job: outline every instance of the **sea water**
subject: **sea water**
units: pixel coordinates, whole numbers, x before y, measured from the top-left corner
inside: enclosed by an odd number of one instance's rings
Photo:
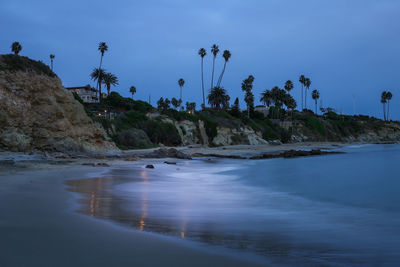
[[[289,159],[243,160],[206,159],[180,162],[176,165],[156,164],[154,169],[132,169],[128,166],[114,169],[103,183],[112,183],[85,212],[95,216],[112,220],[142,231],[153,232],[201,242],[211,247],[217,246],[264,256],[279,264],[326,265],[346,266],[351,265],[400,265],[400,145],[365,145],[347,147],[340,150],[347,153]]]

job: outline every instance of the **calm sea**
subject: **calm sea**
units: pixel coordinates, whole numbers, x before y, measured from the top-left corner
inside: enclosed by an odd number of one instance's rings
[[[75,192],[86,193],[87,197],[81,201],[81,212],[97,217],[111,220],[139,230],[158,233],[196,241],[211,247],[222,247],[268,258],[277,264],[345,266],[353,265],[400,266],[400,145],[365,145],[342,148],[345,154],[289,159],[273,159],[253,161],[237,160],[197,160],[181,162],[176,165],[156,164],[154,170],[126,166],[114,169],[104,177],[69,182]]]

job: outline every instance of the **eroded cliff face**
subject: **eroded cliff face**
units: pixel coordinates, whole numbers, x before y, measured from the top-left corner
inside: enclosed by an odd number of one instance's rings
[[[54,151],[112,152],[118,150],[113,143],[106,141],[100,130],[86,114],[81,104],[74,99],[73,95],[64,88],[58,78],[36,73],[32,71],[20,71],[12,72],[2,69],[0,73],[0,149],[14,151],[27,151],[35,149]]]

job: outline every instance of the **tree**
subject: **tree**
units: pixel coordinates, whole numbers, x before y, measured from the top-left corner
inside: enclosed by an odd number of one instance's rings
[[[19,55],[19,53],[22,49],[22,47],[20,43],[19,42],[16,42],[12,43],[11,47],[12,53],[13,51],[15,55]]]
[[[319,91],[315,89],[315,90],[312,91],[312,98],[315,102],[315,114],[317,114],[317,102],[320,97],[320,95]]]
[[[136,92],[136,87],[135,86],[131,86],[129,90],[129,91],[132,95],[132,100],[133,98],[133,96]]]
[[[167,97],[164,102],[164,107],[162,108],[166,109],[170,109],[170,106],[171,102]]]
[[[387,115],[386,117],[389,122],[389,108],[390,100],[391,100],[393,96],[391,92],[389,91],[386,92],[387,108]]]
[[[103,83],[106,85],[107,89],[107,95],[110,95],[110,92],[111,86],[115,86],[118,85],[118,79],[114,74],[110,73],[104,73],[103,79]]]
[[[179,100],[183,101],[182,100],[182,89],[185,83],[184,79],[180,78],[178,81],[178,84],[180,88],[180,96]]]
[[[299,78],[299,82],[300,82],[302,86],[301,95],[301,108],[303,111],[304,107],[303,100],[304,100],[303,91],[304,91],[305,79],[306,79],[304,75],[301,75]]]
[[[266,105],[267,107],[271,107],[270,106],[272,102],[272,98],[271,91],[269,90],[265,90],[265,91],[261,93],[261,96],[260,101]]]
[[[295,107],[296,109],[297,104],[295,100],[290,94],[286,94],[285,96],[284,103],[287,108],[291,110],[291,117],[293,121],[293,115]]]
[[[290,92],[294,87],[294,85],[292,81],[290,80],[286,81],[286,82],[284,86],[284,88],[289,94]]]
[[[190,112],[194,112],[196,108],[196,103],[194,102],[186,102],[186,110]]]
[[[51,69],[53,72],[53,63],[55,56],[54,54],[50,54],[51,64]]]
[[[202,89],[203,105],[204,106],[205,106],[205,102],[204,85],[204,75],[203,64],[204,58],[206,55],[206,50],[204,48],[200,48],[202,49],[199,49],[198,54],[200,55],[201,59],[201,73]]]
[[[235,100],[233,105],[231,109],[231,115],[235,117],[240,117],[240,112],[239,99],[238,96]]]
[[[251,75],[249,75],[249,76],[247,79],[243,80],[241,87],[243,92],[247,93],[245,95],[245,99],[244,99],[247,105],[247,110],[248,116],[250,119],[250,110],[251,112],[254,108],[254,96],[251,91],[253,88],[254,77]]]
[[[229,103],[230,98],[225,89],[221,87],[215,87],[211,89],[209,94],[207,98],[208,98],[208,102],[213,108],[220,109],[224,107],[228,106],[228,101]]]
[[[212,44],[211,51],[213,55],[213,59],[212,74],[211,85],[211,89],[215,88],[214,87],[213,83],[214,77],[215,61],[216,57],[219,52],[219,48],[218,45],[214,44],[213,46]]]
[[[100,100],[101,102],[101,86],[102,76],[103,78],[105,74],[105,70],[104,70],[100,68],[95,68],[90,75],[91,79],[96,82],[97,82],[99,86]]]
[[[159,109],[163,109],[164,105],[164,100],[162,96],[157,102],[157,108]]]
[[[217,84],[217,86],[221,86],[220,85],[222,81],[223,76],[225,72],[227,62],[228,62],[231,56],[231,54],[229,50],[225,50],[223,53],[223,58],[225,59],[224,66],[218,81]]]
[[[311,80],[308,78],[306,78],[304,84],[306,89],[305,92],[305,109],[307,109],[307,89],[308,91],[311,85]]]
[[[172,107],[173,105],[176,110],[180,105],[179,101],[178,101],[174,96],[171,100]]]
[[[381,95],[381,102],[383,105],[383,113],[384,121],[386,121],[386,110],[385,106],[387,102],[387,95],[386,97],[387,92],[385,91],[383,91]]]
[[[100,51],[101,55],[99,69],[102,69],[102,62],[104,54],[108,49],[108,47],[105,42],[100,42],[98,46],[98,51]],[[102,76],[100,76],[98,80],[98,87],[99,95],[100,103],[102,99],[101,90]]]

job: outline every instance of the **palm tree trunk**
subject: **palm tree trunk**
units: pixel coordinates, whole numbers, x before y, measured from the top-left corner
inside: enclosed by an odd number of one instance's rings
[[[389,104],[390,100],[388,100],[387,103],[387,116],[386,117],[389,122]]]
[[[222,78],[224,74],[226,67],[226,63],[228,62],[225,61],[223,69],[217,83],[218,88],[219,87],[222,81]]]
[[[304,108],[303,101],[304,103],[304,98],[303,93],[304,87],[302,84],[301,97],[301,112],[302,112]]]
[[[53,59],[51,59],[51,69],[53,72]]]
[[[110,86],[107,85],[107,94],[109,97],[110,93]]]
[[[203,108],[205,108],[205,101],[204,86],[204,78],[203,63],[203,58],[202,56],[201,63],[201,72],[202,84],[202,88],[203,104]]]
[[[99,95],[99,101],[101,104],[101,76],[100,74],[98,81],[98,91],[97,93],[96,91],[96,96],[98,92]],[[99,68],[99,71],[101,71],[102,62],[103,54],[101,56]]]
[[[212,74],[211,85],[211,90],[213,88],[213,84],[214,74],[215,62],[215,58],[216,58],[214,55],[213,62]]]
[[[305,97],[304,104],[306,110],[307,108],[307,90],[308,90],[306,86],[305,90],[304,99]]]
[[[315,113],[317,116],[317,100],[315,100]]]
[[[385,103],[383,103],[383,109],[384,121],[386,121],[386,114]]]

